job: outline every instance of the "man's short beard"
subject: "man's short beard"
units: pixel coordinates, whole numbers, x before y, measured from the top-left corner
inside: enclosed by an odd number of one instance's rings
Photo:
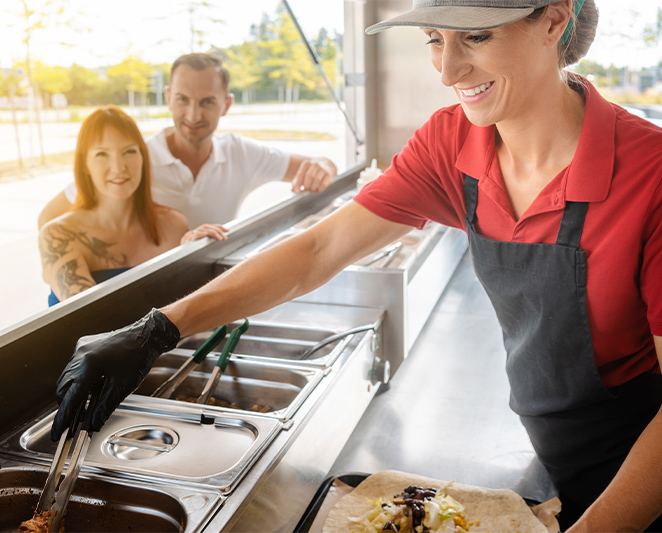
[[[179,136],[185,143],[195,147],[196,146],[200,146],[212,136],[214,132],[212,131],[203,137],[199,139],[192,140],[188,137],[184,135],[179,127],[176,127],[176,131],[178,132]]]

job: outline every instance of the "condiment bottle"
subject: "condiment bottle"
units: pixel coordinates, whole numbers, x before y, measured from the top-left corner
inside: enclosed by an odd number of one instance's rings
[[[371,166],[366,168],[364,171],[361,171],[359,178],[357,181],[357,187],[359,191],[360,189],[368,183],[376,179],[383,173],[381,169],[377,167],[377,159],[372,159]]]

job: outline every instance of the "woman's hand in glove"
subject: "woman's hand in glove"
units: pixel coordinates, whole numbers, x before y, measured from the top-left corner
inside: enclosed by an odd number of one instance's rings
[[[102,378],[106,378],[106,384],[92,416],[91,423],[93,431],[98,431],[123,400],[138,387],[160,354],[174,348],[180,337],[179,331],[166,315],[153,308],[146,316],[133,324],[112,332],[83,337],[78,341],[74,354],[58,380],[56,392],[60,405],[51,430],[51,439],[57,441],[72,422],[79,407],[86,401],[92,387]]]

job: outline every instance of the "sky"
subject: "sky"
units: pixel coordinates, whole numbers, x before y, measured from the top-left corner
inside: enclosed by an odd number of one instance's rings
[[[145,61],[168,63],[174,57],[190,51],[190,26],[186,6],[213,3],[213,8],[197,8],[205,22],[196,23],[197,28],[203,30],[215,45],[222,47],[243,42],[248,37],[251,24],[259,23],[263,13],[274,16],[279,0],[155,0],[55,0],[69,3],[65,15],[73,17],[75,25],[88,31],[77,32],[61,27],[41,31],[34,37],[33,55],[47,64],[59,64],[67,66],[74,62],[90,67],[120,63],[129,53],[138,53]],[[604,65],[627,66],[635,69],[656,64],[662,60],[662,46],[647,49],[639,37],[645,25],[654,21],[658,8],[662,8],[662,0],[641,0],[634,2],[623,0],[595,0],[600,12],[600,22],[596,39],[587,58]],[[309,38],[313,36],[323,27],[332,32],[336,30],[342,33],[343,17],[343,0],[290,0],[291,7]],[[21,44],[21,35],[16,25],[5,27],[5,21],[10,24],[20,6],[19,0],[2,0],[0,11],[3,26],[0,30],[0,67],[9,68],[17,58],[24,58],[24,48]],[[39,6],[48,0],[28,0],[30,6]]]
[[[643,40],[639,37],[647,24],[652,24],[656,19],[658,9],[662,9],[662,0],[637,0],[636,2],[628,0],[595,0],[600,16],[596,38],[586,58],[607,66],[613,64],[618,67],[628,66],[635,69],[655,65],[662,61],[662,46],[651,48],[644,45]]]
[[[213,3],[213,7],[198,7],[194,27],[207,35],[208,41],[221,48],[248,40],[251,25],[260,23],[263,13],[273,18],[280,0],[114,0],[110,1],[88,0],[54,0],[68,3],[66,16],[74,15],[73,24],[84,31],[76,32],[63,25],[35,33],[33,55],[47,64],[60,64],[67,67],[73,62],[89,67],[119,63],[127,56],[127,52],[138,53],[145,61],[168,63],[180,54],[190,52],[190,19],[187,6]],[[342,32],[343,18],[343,0],[288,0],[308,38],[312,38],[324,26],[333,36],[333,29]],[[0,67],[8,68],[14,59],[25,57],[25,47],[21,45],[21,34],[18,26],[0,29]],[[7,21],[16,20],[18,0],[1,0],[0,19],[5,15]],[[28,0],[29,5],[40,6],[48,0]]]

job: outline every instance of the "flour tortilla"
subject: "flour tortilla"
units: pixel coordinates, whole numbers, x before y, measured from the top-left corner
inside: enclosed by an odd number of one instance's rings
[[[447,488],[446,492],[465,506],[467,522],[480,520],[480,524],[471,527],[469,531],[497,533],[547,533],[547,529],[536,517],[522,498],[513,491],[505,489],[490,489],[454,483]],[[383,471],[371,475],[350,493],[341,498],[331,510],[324,525],[323,533],[348,533],[354,530],[360,530],[359,519],[374,507],[366,500],[380,497],[385,501],[400,493],[406,488],[411,485],[441,489],[446,486],[447,482],[432,479],[421,476],[394,471]]]

